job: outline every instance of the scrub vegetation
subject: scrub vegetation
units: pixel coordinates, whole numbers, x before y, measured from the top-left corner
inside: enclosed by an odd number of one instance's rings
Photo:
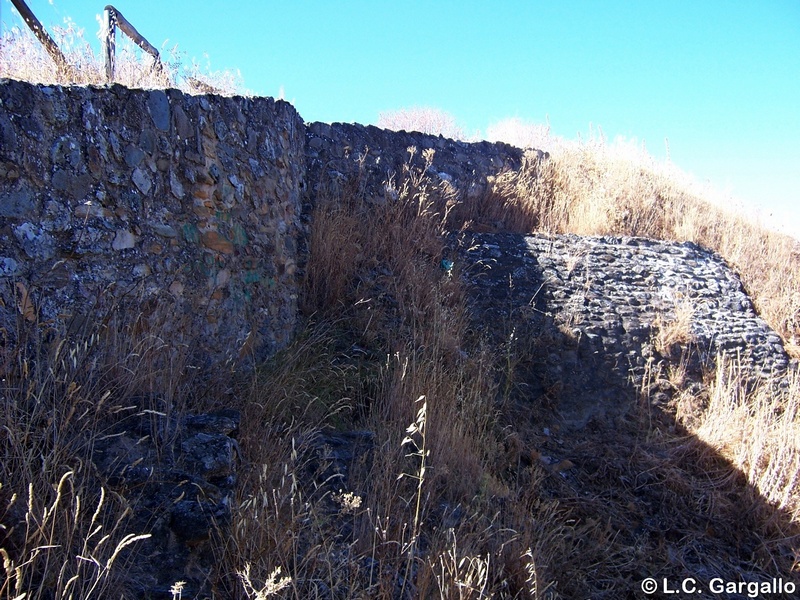
[[[99,315],[63,336],[28,316],[25,288],[20,288],[16,346],[0,345],[0,524],[0,599],[124,597],[137,563],[137,542],[148,533],[128,530],[129,500],[110,492],[91,465],[92,445],[128,414],[156,411],[174,416],[226,406],[243,412],[238,442],[244,459],[230,532],[218,552],[218,571],[209,575],[230,598],[618,598],[634,594],[645,577],[681,578],[701,564],[714,565],[744,581],[800,578],[800,382],[794,377],[783,390],[741,384],[730,364],[707,374],[702,388],[683,388],[678,374],[653,371],[650,381],[670,379],[677,401],[655,417],[648,407],[659,386],[643,385],[638,406],[601,436],[562,440],[572,458],[553,466],[542,459],[535,442],[545,434],[536,418],[523,417],[521,361],[536,339],[523,339],[510,327],[500,348],[475,327],[458,269],[443,270],[441,260],[449,233],[460,230],[630,235],[693,241],[716,250],[740,272],[760,311],[797,355],[800,312],[800,258],[797,241],[761,228],[702,199],[670,170],[599,140],[567,142],[549,139],[516,142],[547,149],[549,158],[531,149],[521,170],[500,175],[486,195],[467,206],[411,165],[393,178],[384,204],[366,204],[355,181],[335,196],[317,199],[302,292],[304,327],[291,345],[255,370],[234,374],[234,391],[207,388],[185,362],[190,352],[116,314]],[[373,449],[351,467],[345,490],[317,480],[310,441],[321,431],[371,431]],[[51,81],[44,64],[19,65],[26,39],[14,31],[3,39],[0,75],[62,84],[92,82]],[[662,326],[657,343],[672,346],[688,343],[684,319]],[[587,475],[584,488],[577,494],[563,475],[579,464]],[[402,129],[421,129],[413,121],[403,121]],[[181,582],[175,582],[173,597],[181,597]],[[730,563],[742,551],[749,560]],[[151,85],[132,78],[127,85]],[[159,399],[144,407],[141,398]]]
[[[71,68],[70,73],[60,69],[31,31],[24,26],[16,26],[3,32],[0,42],[0,76],[34,83],[68,85],[103,85],[107,84],[104,57],[96,52],[95,48],[86,37],[84,30],[77,27],[73,21],[67,18],[62,26],[51,27],[48,31]],[[240,73],[231,71],[212,71],[208,59],[205,66],[194,59],[190,62],[177,46],[160,48],[161,69],[155,68],[153,57],[138,48],[127,36],[117,33],[114,82],[131,88],[178,88],[187,93],[194,94],[211,93],[225,95],[246,94]]]

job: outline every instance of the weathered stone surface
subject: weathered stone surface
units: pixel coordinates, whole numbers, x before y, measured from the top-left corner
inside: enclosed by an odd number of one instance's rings
[[[157,235],[168,238],[176,238],[178,234],[174,227],[166,224],[159,224],[151,224],[152,229]]]
[[[154,124],[161,131],[169,131],[170,125],[170,103],[166,93],[161,90],[153,90],[148,93],[147,105]]]
[[[668,327],[682,310],[689,312],[690,356],[684,358],[688,376],[699,380],[703,369],[713,369],[719,360],[727,359],[742,364],[745,378],[780,381],[791,364],[779,337],[757,314],[737,275],[717,254],[691,243],[673,243],[637,238],[558,235],[468,234],[454,241],[471,288],[477,319],[503,344],[527,337],[540,342],[527,350],[530,372],[529,389],[533,397],[547,396],[547,390],[557,389],[561,404],[558,408],[566,423],[581,428],[593,418],[622,413],[630,407],[631,392],[639,387],[649,360],[679,358],[668,355],[657,356],[654,339],[659,327]]]
[[[112,249],[118,251],[133,248],[135,247],[138,239],[136,235],[126,230],[118,230],[112,243]]]
[[[216,535],[224,533],[231,521],[231,504],[236,486],[239,457],[236,439],[240,418],[237,411],[225,410],[219,412],[186,416],[180,423],[169,419],[162,414],[140,413],[124,421],[95,444],[93,460],[106,485],[116,492],[128,496],[135,494],[137,498],[128,527],[151,533],[151,538],[139,542],[140,555],[148,558],[136,581],[140,598],[170,598],[169,587],[177,581],[186,581],[185,597],[198,597],[209,592],[215,566],[213,550]]]
[[[386,196],[386,182],[394,175],[403,173],[404,165],[424,166],[423,150],[433,150],[433,159],[428,173],[452,184],[456,194],[465,195],[471,188],[473,195],[487,190],[488,179],[506,169],[518,169],[522,160],[522,150],[503,143],[478,142],[472,143],[450,140],[443,137],[403,131],[397,132],[356,124],[340,124],[310,123],[306,129],[309,181],[314,183],[315,188],[311,190],[312,198],[318,194],[338,195],[351,180],[357,180],[359,190],[368,200],[379,201]],[[416,149],[412,156],[409,148]]]
[[[0,276],[6,277],[10,277],[16,274],[18,269],[18,265],[17,261],[12,258],[4,257],[0,257]]]
[[[0,323],[14,320],[14,290],[7,278],[21,278],[39,317],[58,328],[62,318],[92,308],[97,312],[123,301],[127,314],[138,315],[143,304],[149,306],[148,314],[164,315],[162,336],[192,344],[197,365],[206,366],[238,357],[246,339],[255,356],[262,359],[287,343],[296,325],[298,285],[295,269],[301,226],[301,196],[305,174],[305,139],[303,122],[290,105],[270,99],[237,99],[187,96],[176,90],[135,91],[121,87],[43,87],[6,79],[0,83],[0,125],[4,142],[0,148],[0,255],[4,258],[0,276]],[[194,189],[203,192],[199,204],[192,195]]]
[[[207,248],[223,253],[230,254],[234,252],[234,247],[233,243],[225,238],[218,231],[209,231],[203,233],[201,236],[202,244]]]
[[[144,195],[148,194],[152,186],[152,184],[147,174],[141,168],[135,168],[131,177],[132,181],[139,191]]]
[[[9,191],[4,190],[0,195],[0,217],[20,219],[32,214],[35,209],[35,201],[31,192],[20,186],[20,188]]]

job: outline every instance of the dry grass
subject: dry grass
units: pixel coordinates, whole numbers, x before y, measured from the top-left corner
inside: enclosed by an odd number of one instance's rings
[[[747,479],[769,503],[789,513],[794,521],[800,522],[800,382],[795,372],[786,387],[781,390],[766,382],[749,393],[744,393],[745,385],[741,382],[736,364],[720,364],[710,386],[710,400],[699,418],[686,419],[693,433],[716,449],[746,475]]]
[[[497,136],[503,136],[523,147],[545,148],[551,155],[543,162],[533,150],[519,172],[510,172],[498,177],[494,185],[495,202],[511,208],[489,216],[487,225],[518,232],[538,230],[585,235],[626,235],[678,241],[692,241],[717,252],[739,272],[760,313],[786,340],[790,350],[800,342],[800,241],[766,229],[742,213],[720,208],[713,191],[698,185],[673,165],[660,163],[635,144],[618,141],[610,144],[600,135],[576,143],[551,137],[547,128],[516,123],[507,123],[493,132]]]
[[[103,55],[98,54],[86,38],[83,30],[78,28],[73,21],[66,19],[64,25],[50,28],[49,32],[64,55],[70,68],[69,73],[59,68],[31,31],[22,24],[4,32],[0,41],[0,77],[44,84],[71,85],[103,85],[107,83]],[[193,60],[189,63],[177,46],[160,49],[162,70],[155,69],[152,57],[140,49],[125,36],[118,32],[117,39],[114,82],[131,88],[164,88],[175,87],[192,94],[214,93],[224,95],[245,94],[241,74],[228,71],[212,71],[209,64],[203,66]]]
[[[687,298],[678,301],[672,315],[659,315],[653,325],[655,331],[654,342],[656,351],[662,356],[669,357],[677,350],[679,351],[693,342],[695,338],[691,328],[691,322],[694,311],[692,304]]]
[[[379,127],[395,131],[415,131],[427,134],[438,135],[457,140],[463,140],[467,137],[463,128],[458,124],[453,116],[445,111],[436,108],[415,106],[416,107],[404,108],[380,113],[377,124]]]
[[[354,493],[365,499],[353,517],[353,531],[358,533],[347,552],[350,570],[364,559],[380,567],[362,577],[351,577],[346,597],[395,597],[398,593],[423,597],[437,589],[446,597],[474,597],[479,589],[491,595],[503,564],[490,556],[506,544],[516,549],[519,565],[530,563],[517,533],[485,519],[483,505],[508,492],[487,468],[501,451],[494,426],[495,384],[487,354],[467,355],[462,348],[467,325],[459,282],[439,266],[444,254],[443,226],[449,213],[446,201],[437,208],[431,182],[410,168],[400,175],[396,188],[387,190],[387,202],[369,207],[357,197],[323,199],[315,209],[305,304],[321,320],[345,314],[350,337],[345,346],[362,348],[380,364],[371,392],[365,399],[364,425],[376,434],[376,450],[370,466],[365,466]],[[473,513],[474,517],[450,531],[439,529],[442,519]],[[303,593],[312,598],[319,590],[303,589]],[[340,564],[328,568],[333,573],[344,568]],[[329,563],[332,553],[325,552],[324,560]]]
[[[545,473],[537,469],[518,481],[503,474],[508,454],[498,419],[501,410],[497,362],[489,349],[468,342],[469,325],[460,278],[441,268],[448,203],[436,206],[434,184],[409,167],[387,193],[386,203],[368,206],[353,195],[322,199],[315,208],[304,304],[311,317],[310,331],[277,358],[254,384],[245,424],[241,442],[252,467],[239,504],[230,549],[225,553],[232,572],[249,563],[256,578],[264,581],[278,566],[292,577],[283,597],[403,598],[408,597],[475,598],[550,598],[561,561],[577,558],[576,539],[566,542],[559,503],[539,496],[536,483]],[[313,441],[330,428],[362,428],[375,434],[371,451],[353,464],[345,479],[332,478]],[[328,406],[328,411],[300,410],[317,403]]]
[[[3,459],[0,468],[0,542],[5,571],[0,576],[0,598],[96,598],[120,595],[127,583],[125,574],[134,562],[137,543],[150,535],[127,530],[131,509],[128,500],[109,490],[92,465],[93,447],[116,422],[153,411],[166,415],[185,412],[186,348],[167,344],[139,319],[123,322],[114,307],[90,322],[77,320],[63,331],[20,313],[13,332],[3,329],[3,357],[0,375],[1,420],[0,437]]]

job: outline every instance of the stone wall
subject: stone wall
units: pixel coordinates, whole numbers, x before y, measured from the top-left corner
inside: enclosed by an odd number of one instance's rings
[[[754,383],[770,380],[783,386],[791,363],[780,338],[757,313],[737,274],[716,254],[691,242],[675,243],[628,237],[584,237],[573,235],[466,234],[453,239],[454,255],[470,291],[477,322],[502,344],[533,340],[524,353],[528,371],[527,386],[534,404],[555,390],[560,404],[556,408],[566,424],[583,428],[592,418],[624,413],[631,405],[632,394],[646,384],[645,375],[654,381],[667,375],[654,369],[678,366],[683,369],[685,384],[702,381],[703,371],[713,371],[721,360],[741,368],[740,376]],[[671,345],[665,335],[659,344],[659,332],[671,329],[680,334]]]
[[[428,173],[463,199],[480,199],[497,173],[519,167],[523,151],[504,144],[466,143],[418,133],[394,132],[358,125],[311,123],[307,128],[292,106],[274,100],[185,95],[175,90],[142,91],[115,86],[99,88],[39,86],[5,79],[0,85],[0,331],[12,345],[22,319],[64,332],[86,326],[86,317],[121,313],[163,337],[195,348],[194,360],[207,366],[251,354],[263,359],[288,342],[296,325],[298,292],[311,207],[321,194],[337,195],[354,185],[368,202],[386,199],[386,181],[397,181],[406,167],[425,168],[424,151],[433,151]]]
[[[174,598],[169,589],[178,581],[184,581],[183,598],[212,598],[211,581],[225,576],[219,573],[215,550],[223,543],[219,536],[230,526],[241,456],[237,440],[241,415],[237,411],[228,409],[211,413],[153,420],[152,415],[142,412],[114,426],[94,445],[92,459],[107,488],[133,501],[127,526],[134,531],[148,532],[151,536],[137,544],[139,560],[132,568],[130,587],[136,598]]]
[[[247,356],[267,357],[290,340],[298,321],[298,293],[312,206],[323,197],[335,199],[352,192],[369,202],[392,202],[395,183],[409,166],[428,175],[463,201],[481,203],[498,173],[521,168],[523,151],[504,144],[469,144],[417,133],[391,132],[368,126],[313,123],[306,127],[291,105],[273,100],[184,95],[176,91],[45,87],[0,80],[0,353],[13,347],[22,327],[50,328],[60,336],[99,317],[119,315],[173,344],[195,347],[194,361],[207,373],[222,362]],[[749,378],[784,377],[790,365],[780,338],[758,317],[737,276],[718,256],[698,246],[629,238],[464,233],[452,234],[448,256],[467,285],[476,330],[498,344],[499,356],[514,357],[518,392],[531,407],[548,406],[566,428],[585,429],[593,422],[625,413],[649,369],[674,359],[668,347],[656,348],[653,339],[689,306],[690,356],[683,364],[690,379],[725,356],[743,360]],[[171,597],[169,586],[179,578],[187,580],[187,596],[208,592],[217,530],[224,536],[236,487],[239,414],[232,410],[165,421],[160,431],[149,418],[126,421],[96,446],[92,461],[113,491],[141,495],[132,515],[137,530],[152,530],[139,580],[139,597]],[[346,479],[346,464],[374,444],[370,431],[320,437],[306,463],[318,466],[326,484]]]
[[[355,180],[359,189],[368,201],[379,201],[385,198],[387,181],[397,183],[406,166],[422,169],[425,165],[424,151],[433,151],[432,162],[428,170],[435,179],[449,183],[462,199],[479,199],[487,192],[491,178],[504,171],[519,169],[524,151],[507,144],[486,142],[470,143],[414,132],[384,130],[373,126],[342,124],[310,123],[307,129],[308,180],[314,184],[309,188],[312,199],[322,193],[333,197]],[[416,149],[413,154],[409,152],[410,147]]]
[[[5,80],[0,87],[0,332],[11,342],[20,321],[28,320],[63,330],[81,323],[81,316],[123,309],[173,342],[195,345],[198,360],[208,365],[253,353],[263,359],[290,340],[298,319],[298,293],[312,206],[321,198],[356,192],[368,202],[392,201],[393,189],[386,182],[398,182],[410,167],[426,174],[463,201],[481,202],[497,174],[521,167],[523,151],[501,143],[467,143],[419,133],[393,132],[370,126],[315,123],[306,126],[290,104],[265,98],[224,98],[122,88],[46,87]],[[683,297],[695,307],[694,334],[709,357],[719,352],[742,355],[765,373],[786,367],[780,338],[759,321],[737,277],[717,258],[698,247],[627,239],[533,236],[516,258],[501,250],[508,264],[492,273],[510,272],[517,288],[548,303],[542,310],[579,325],[581,340],[624,367],[641,368],[642,343],[651,335],[657,314],[668,320]],[[482,238],[476,247],[477,260],[493,261],[494,244]]]
[[[290,339],[297,320],[297,245],[305,170],[305,127],[292,105],[266,98],[230,98],[185,95],[175,90],[142,91],[123,88],[43,87],[9,80],[0,82],[0,301],[0,331],[12,341],[20,318],[61,329],[75,326],[85,314],[99,315],[121,309],[172,342],[196,346],[198,360],[215,363],[253,352],[263,358]]]

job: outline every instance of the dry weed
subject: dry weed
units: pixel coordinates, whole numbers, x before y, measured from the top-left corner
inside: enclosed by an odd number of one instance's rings
[[[124,322],[114,308],[90,322],[76,318],[72,332],[56,331],[48,324],[19,318],[5,361],[0,388],[2,407],[0,442],[4,453],[0,474],[0,542],[5,568],[0,589],[2,598],[96,598],[120,595],[129,582],[127,574],[134,560],[137,542],[149,536],[143,532],[126,532],[131,509],[123,498],[106,490],[92,465],[93,443],[122,418],[149,413],[170,414],[184,410],[185,358],[180,348],[170,348],[151,330],[142,330],[140,320]]]
[[[59,68],[31,31],[21,24],[5,31],[0,39],[0,76],[35,83],[58,85],[107,85],[104,57],[97,54],[85,36],[84,30],[77,27],[71,19],[67,18],[62,26],[51,27],[52,37],[64,55],[70,68],[67,72]],[[176,45],[171,48],[162,47],[160,52],[162,69],[154,69],[154,59],[127,38],[118,34],[116,50],[114,82],[132,88],[159,88],[176,87],[187,93],[232,95],[245,93],[240,73],[229,71],[212,71],[208,62],[204,67],[193,59],[190,63]]]
[[[466,139],[464,129],[458,124],[453,116],[445,111],[429,107],[412,107],[379,113],[378,127],[396,131],[415,131],[426,134],[439,135],[456,140]]]
[[[665,357],[672,357],[677,349],[679,354],[687,346],[693,342],[695,338],[691,327],[694,310],[692,302],[687,298],[677,300],[673,313],[669,315],[659,314],[653,324],[654,332],[654,345],[657,352]]]
[[[769,503],[790,513],[795,522],[800,522],[800,420],[800,381],[797,374],[792,375],[786,387],[778,390],[772,382],[766,382],[749,392],[740,379],[740,369],[733,363],[720,363],[710,386],[710,400],[701,417],[691,427],[692,432],[727,458],[746,475],[748,480]]]

